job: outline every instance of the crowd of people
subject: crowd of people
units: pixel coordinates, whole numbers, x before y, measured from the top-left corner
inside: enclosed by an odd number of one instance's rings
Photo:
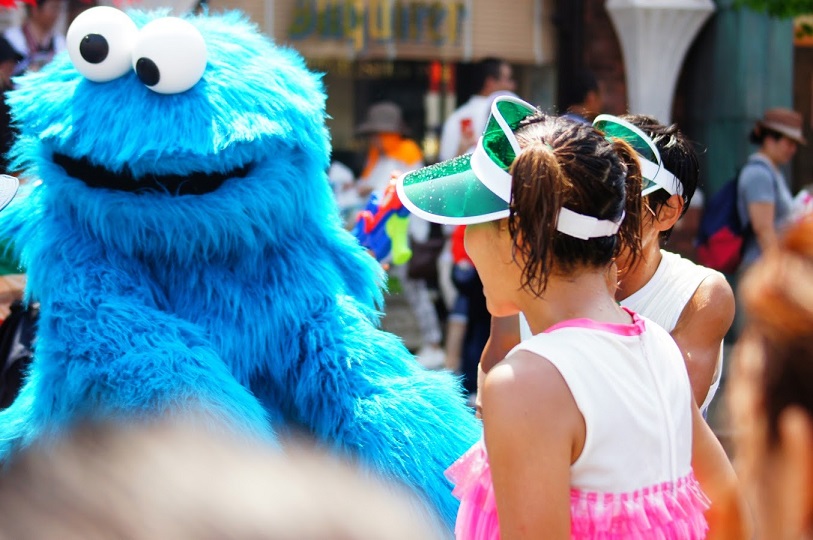
[[[579,76],[563,115],[546,114],[518,97],[510,63],[491,57],[481,62],[477,93],[450,115],[443,126],[438,163],[430,164],[410,135],[398,104],[386,100],[371,105],[356,132],[368,142],[360,175],[335,161],[328,172],[348,227],[365,200],[396,182],[399,198],[411,212],[408,234],[414,248],[426,245],[436,259],[447,255],[454,291],[445,322],[432,291],[438,280],[411,271],[409,265],[388,265],[387,272],[398,281],[421,332],[416,357],[425,368],[456,371],[482,422],[483,438],[447,468],[459,504],[454,536],[459,539],[580,538],[803,538],[813,533],[813,386],[813,299],[807,279],[813,279],[813,215],[794,212],[794,198],[780,169],[803,143],[801,115],[786,109],[768,109],[749,135],[758,149],[739,172],[737,211],[747,229],[737,298],[726,276],[664,249],[673,229],[690,206],[700,180],[695,145],[674,125],[663,125],[647,115],[602,115],[601,87],[589,72]],[[289,448],[293,461],[258,443],[213,436],[195,418],[192,426],[93,426],[59,442],[57,456],[37,445],[21,453],[0,477],[0,538],[86,537],[175,538],[434,538],[441,524],[422,521],[409,495],[303,447]],[[10,73],[38,68],[65,45],[52,31],[52,0],[29,5],[27,22],[0,41],[0,82],[10,89]],[[729,363],[733,374],[726,398],[735,436],[733,463],[705,419]],[[737,343],[731,358],[724,359],[724,343],[737,314]],[[249,501],[273,501],[274,514]]]

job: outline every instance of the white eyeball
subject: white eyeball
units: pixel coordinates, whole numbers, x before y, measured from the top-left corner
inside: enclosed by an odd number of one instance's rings
[[[138,34],[138,30],[134,22],[123,12],[112,7],[100,6],[88,9],[78,15],[68,29],[66,39],[69,56],[76,69],[86,78],[95,82],[106,82],[122,76],[132,68],[132,50]]]
[[[147,24],[140,30],[132,57],[133,67],[140,80],[153,91],[164,94],[174,94],[183,92],[193,87],[200,79],[205,71],[207,60],[206,46],[201,33],[190,23],[180,18],[168,17],[155,20]]]

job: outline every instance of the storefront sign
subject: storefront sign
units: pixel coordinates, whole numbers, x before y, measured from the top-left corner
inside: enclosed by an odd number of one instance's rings
[[[351,43],[356,51],[362,51],[370,45],[389,44],[421,44],[434,46],[459,45],[462,38],[463,25],[467,18],[466,8],[463,2],[387,0],[296,0],[292,20],[287,30],[288,38],[294,42],[304,40],[337,40]]]

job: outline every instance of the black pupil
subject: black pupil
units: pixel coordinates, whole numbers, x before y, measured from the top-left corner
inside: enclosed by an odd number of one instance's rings
[[[156,64],[148,58],[143,57],[138,59],[136,66],[136,73],[139,78],[146,86],[155,86],[160,80],[160,73]]]
[[[109,51],[109,46],[106,39],[102,35],[96,34],[87,34],[82,40],[79,47],[80,54],[88,63],[95,64],[101,63],[107,58]]]

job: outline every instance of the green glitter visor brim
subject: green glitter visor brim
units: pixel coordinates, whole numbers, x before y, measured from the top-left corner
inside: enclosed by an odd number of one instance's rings
[[[471,167],[471,155],[464,155],[404,174],[397,180],[397,193],[404,206],[416,216],[431,222],[452,225],[465,225],[498,220],[509,216],[509,204],[486,187],[477,177]]]

